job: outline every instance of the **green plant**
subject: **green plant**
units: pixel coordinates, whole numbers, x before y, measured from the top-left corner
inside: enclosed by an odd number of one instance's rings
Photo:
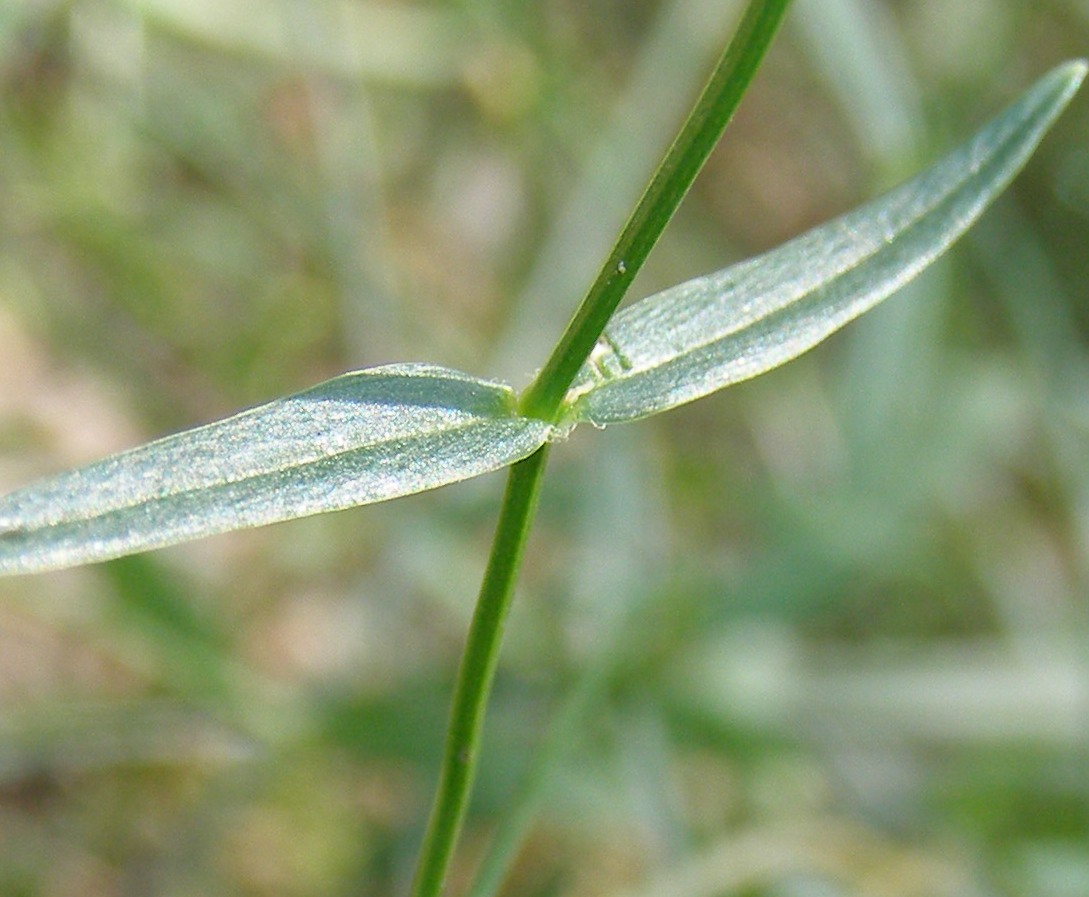
[[[438,893],[465,808],[502,629],[550,446],[582,421],[601,426],[656,414],[777,366],[806,350],[898,288],[948,247],[1014,176],[1084,77],[1085,64],[1073,62],[1051,74],[961,149],[891,194],[759,258],[658,294],[615,314],[616,307],[736,107],[787,6],[785,2],[753,3],[698,104],[541,374],[519,399],[509,387],[438,367],[401,364],[350,374],[228,420],[166,439],[14,493],[0,504],[0,572],[26,573],[110,558],[200,536],[393,498],[513,465],[455,697],[440,789],[417,880],[417,894]]]

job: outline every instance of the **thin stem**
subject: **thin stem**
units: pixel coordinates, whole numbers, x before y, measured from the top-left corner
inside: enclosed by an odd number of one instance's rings
[[[736,32],[704,88],[696,104],[621,233],[605,263],[546,364],[520,400],[523,415],[554,421],[567,391],[619,303],[729,122],[780,24],[791,0],[754,0],[748,6]]]
[[[495,834],[486,854],[482,858],[465,897],[495,897],[526,839],[573,742],[585,727],[587,719],[605,697],[611,684],[623,669],[645,655],[641,634],[645,632],[649,613],[660,595],[656,591],[643,594],[595,641],[595,652],[554,715],[549,727],[517,788],[506,803],[504,811],[495,827]]]
[[[753,76],[789,4],[789,0],[751,0],[736,33],[578,310],[544,368],[521,399],[521,413],[554,422],[565,394],[625,292],[719,138]],[[426,832],[412,892],[413,897],[438,897],[441,893],[452,852],[465,815],[479,751],[485,711],[497,663],[502,633],[535,507],[548,452],[547,446],[512,467],[491,553],[460,668],[450,718],[439,785]]]
[[[465,815],[479,752],[485,712],[498,659],[502,635],[525,545],[536,507],[540,485],[548,454],[548,444],[511,468],[490,557],[467,639],[454,693],[439,784],[424,840],[412,892],[413,897],[437,897],[441,892],[453,849]]]

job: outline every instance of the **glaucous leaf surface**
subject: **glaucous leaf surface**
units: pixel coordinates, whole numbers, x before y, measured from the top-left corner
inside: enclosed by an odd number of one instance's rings
[[[552,432],[548,423],[517,416],[511,388],[434,366],[404,363],[347,374],[302,392],[196,429],[186,431],[39,482],[0,499],[0,574],[26,573],[96,561],[224,531],[251,527],[398,497],[469,478],[508,465],[534,452]]]
[[[920,272],[966,230],[1018,172],[1084,79],[1087,64],[1077,60],[1052,71],[968,142],[928,170],[871,203],[815,229],[762,256],[656,294],[616,313],[567,395],[568,414],[574,419],[602,425],[641,418],[680,405],[774,368],[799,355],[891,294]]]
[[[21,489],[0,499],[0,575],[40,571],[100,560],[213,534],[399,497],[479,475],[524,459],[553,436],[553,424],[520,416],[510,387],[434,366],[405,363],[352,373],[219,422],[169,437]],[[881,198],[760,257],[650,297],[616,314],[568,394],[564,424],[585,420],[600,425],[649,416],[776,367],[808,349],[903,285],[963,232],[1018,171],[1085,76],[1086,64],[1074,61],[1052,72],[968,143],[927,172]]]

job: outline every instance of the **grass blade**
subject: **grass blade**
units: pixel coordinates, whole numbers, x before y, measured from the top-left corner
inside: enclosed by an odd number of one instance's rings
[[[693,400],[723,387],[766,372],[803,353],[901,287],[947,249],[1016,175],[1085,77],[1086,63],[1078,60],[1055,69],[968,142],[927,171],[880,198],[759,257],[659,293],[619,312],[610,322],[567,396],[570,416],[600,425],[642,418]]]
[[[0,574],[27,573],[97,561],[225,531],[251,527],[403,496],[469,478],[510,464],[532,453],[546,441],[551,429],[547,424],[516,415],[514,393],[506,386],[434,366],[407,364],[381,367],[343,375],[308,390],[206,426],[180,433],[27,487],[0,499]]]

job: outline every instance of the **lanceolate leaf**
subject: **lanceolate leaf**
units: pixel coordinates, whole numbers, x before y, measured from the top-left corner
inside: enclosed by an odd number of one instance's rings
[[[175,435],[37,483],[0,499],[0,574],[27,573],[104,559],[224,531],[255,526],[411,494],[501,468],[531,454],[546,441],[552,428],[546,423],[516,415],[514,394],[508,387],[433,366],[403,364],[343,375],[299,394],[275,401],[216,423]]]
[[[214,424],[173,436],[35,484],[0,499],[0,574],[27,573],[105,559],[203,536],[399,497],[485,473],[526,458],[553,436],[553,424],[519,415],[510,388],[431,365],[394,365],[350,374]],[[904,284],[950,245],[1015,175],[1086,75],[1086,63],[1074,62],[1054,71],[967,144],[930,170],[882,198],[761,257],[658,294],[616,315],[571,389],[562,412],[566,424],[583,419],[599,425],[649,416],[771,369],[800,354]]]
[[[567,395],[568,415],[600,425],[641,418],[699,398],[725,386],[761,374],[801,354],[905,284],[961,235],[1019,171],[1082,81],[1087,64],[1073,61],[1051,72],[971,140],[929,170],[882,197],[757,258],[664,291],[616,314]]]

